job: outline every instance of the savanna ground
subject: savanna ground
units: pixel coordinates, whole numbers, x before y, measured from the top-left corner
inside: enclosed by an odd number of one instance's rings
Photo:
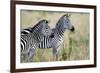
[[[85,60],[89,59],[89,14],[87,13],[76,13],[72,12],[70,17],[71,22],[74,26],[75,27],[75,31],[76,32],[72,33],[71,32],[67,30],[64,34],[64,43],[59,53],[59,59],[60,61],[79,60]],[[32,11],[22,10],[21,13],[21,30],[25,28],[34,26],[37,22],[43,19],[47,19],[49,22],[49,26],[52,28],[54,28],[57,22],[62,15],[67,14],[67,12],[58,12],[42,11]],[[37,52],[35,56],[34,57],[34,62],[40,62],[53,61],[52,48],[48,49],[37,49],[36,52]],[[21,61],[24,62],[26,61]]]

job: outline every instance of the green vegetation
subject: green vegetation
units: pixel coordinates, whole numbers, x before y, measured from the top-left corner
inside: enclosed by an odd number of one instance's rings
[[[75,60],[85,60],[89,59],[89,14],[81,13],[70,13],[72,14],[70,18],[71,22],[74,26],[75,27],[75,31],[74,33],[68,32],[68,31],[63,34],[65,34],[64,38],[64,42],[62,48],[60,50],[59,55],[59,59],[60,61]],[[21,24],[24,24],[21,27],[22,29],[28,27],[35,25],[35,23],[38,23],[36,22],[42,19],[46,19],[50,21],[49,24],[51,28],[54,27],[55,27],[56,23],[61,16],[65,14],[64,12],[60,13],[62,12],[49,12],[45,11],[47,12],[42,11],[38,12],[40,11],[22,11],[21,14],[22,15],[21,18]],[[38,49],[36,50],[36,54],[33,59],[34,62],[42,62],[53,61],[53,59],[52,48],[48,48],[50,49]],[[24,62],[26,61],[22,61],[20,62]]]

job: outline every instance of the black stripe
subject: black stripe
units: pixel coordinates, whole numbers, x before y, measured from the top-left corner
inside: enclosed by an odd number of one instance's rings
[[[25,40],[24,42],[21,38],[21,41],[24,45],[25,48]],[[22,50],[24,49],[23,47]],[[22,46],[22,45],[21,44],[21,46]]]
[[[23,29],[29,31],[30,33],[34,32],[32,30],[32,28],[28,28],[30,29]]]
[[[21,34],[29,34],[27,32],[23,31],[21,31]]]

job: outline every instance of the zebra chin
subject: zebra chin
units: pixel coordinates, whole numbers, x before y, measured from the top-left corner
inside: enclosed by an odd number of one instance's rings
[[[76,31],[75,30],[74,26],[71,26],[73,27],[69,30],[72,32]]]

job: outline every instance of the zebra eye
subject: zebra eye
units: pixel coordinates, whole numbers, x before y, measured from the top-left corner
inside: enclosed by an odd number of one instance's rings
[[[66,21],[66,23],[69,23],[69,21]]]
[[[45,28],[48,29],[48,27]]]

